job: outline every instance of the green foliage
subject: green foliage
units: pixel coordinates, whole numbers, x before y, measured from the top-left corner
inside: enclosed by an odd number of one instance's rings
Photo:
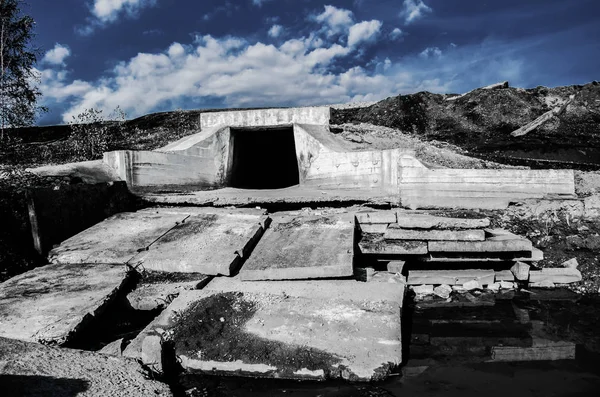
[[[109,116],[108,120],[103,116],[102,111],[91,108],[73,117],[73,121],[70,124],[72,133],[69,138],[70,150],[75,158],[79,160],[89,160],[101,158],[103,153],[111,149],[114,143],[124,138],[124,127],[126,115],[118,106]]]
[[[0,124],[1,132],[0,139],[4,138],[4,129],[8,127],[20,127],[34,124],[37,113],[46,109],[36,105],[38,98],[41,94],[36,84],[39,83],[39,76],[33,67],[37,59],[37,50],[32,48],[30,44],[33,37],[34,20],[29,16],[23,15],[20,8],[21,0],[0,0]]]

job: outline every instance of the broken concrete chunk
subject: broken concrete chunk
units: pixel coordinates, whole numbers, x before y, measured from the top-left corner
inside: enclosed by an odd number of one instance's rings
[[[368,282],[372,280],[374,273],[375,275],[375,271],[372,267],[369,267],[365,268],[355,268],[354,270],[354,274],[355,278],[359,281]]]
[[[433,293],[437,296],[443,299],[448,299],[452,291],[452,287],[449,286],[449,285],[443,284],[439,286],[435,288],[434,287]]]
[[[399,273],[381,272],[375,272],[370,281],[373,282],[385,283],[400,284],[406,284],[406,280],[404,276]]]
[[[562,263],[562,266],[566,268],[568,268],[577,269],[578,265],[579,265],[577,259],[575,258],[573,258],[569,260]]]
[[[511,270],[503,270],[501,271],[496,271],[495,276],[495,280],[496,282],[503,281],[514,281],[515,277]]]
[[[213,277],[205,275],[194,273],[145,272],[135,289],[127,295],[127,299],[131,307],[136,310],[152,310],[161,309],[167,306],[182,290],[198,289],[205,285]]]
[[[521,262],[516,262],[510,269],[516,279],[520,281],[526,281],[529,279],[530,267],[528,264]]]
[[[514,289],[515,285],[513,282],[505,281],[501,281],[500,283],[500,287],[503,289]]]
[[[124,288],[131,274],[124,265],[91,264],[55,264],[36,268],[6,281],[0,285],[0,336],[23,340],[48,344],[63,345],[77,335],[88,323],[93,318],[105,310]]]
[[[463,283],[462,287],[468,291],[470,291],[475,289],[479,289],[483,286],[476,280],[471,280],[464,283]]]
[[[412,290],[418,295],[430,295],[434,293],[434,289],[433,285],[428,284],[430,285],[420,285],[412,286]]]
[[[394,228],[389,228],[385,231],[384,238],[387,240],[413,240],[436,241],[485,241],[485,234],[483,230],[477,230],[473,229],[469,230],[418,230]]]
[[[108,344],[98,351],[98,353],[115,356],[121,356],[122,354],[122,348],[124,340],[125,339],[121,338],[119,339],[114,341]]]
[[[434,285],[444,284],[451,285],[463,285],[467,282],[475,280],[481,285],[488,285],[494,282],[494,270],[472,270],[468,269],[466,270],[412,270],[409,272],[407,281],[409,285],[429,284]]]
[[[487,286],[488,289],[494,292],[498,292],[499,291],[501,287],[499,282],[496,282]]]
[[[545,268],[540,271],[531,271],[529,279],[530,283],[539,283],[543,281],[549,281],[556,284],[564,284],[569,283],[578,282],[582,280],[582,276],[580,271],[574,268]]]
[[[428,253],[427,242],[423,241],[410,241],[394,240],[386,241],[382,239],[380,240],[361,240],[359,243],[359,247],[362,254],[394,255],[424,255]]]
[[[390,225],[390,227],[395,227],[411,229],[476,229],[488,227],[490,223],[489,219],[485,218],[472,219],[466,218],[453,218],[423,214],[417,214],[398,211],[398,218],[397,225]]]
[[[373,212],[362,212],[356,213],[356,217],[357,221],[361,224],[387,224],[396,223],[396,212],[392,211],[377,211]]]
[[[405,265],[405,261],[397,260],[396,261],[392,261],[388,262],[387,267],[387,271],[389,272],[398,273],[402,273],[404,265]]]

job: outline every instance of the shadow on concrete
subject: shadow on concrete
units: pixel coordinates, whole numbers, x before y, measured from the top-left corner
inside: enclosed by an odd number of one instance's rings
[[[57,378],[49,376],[31,375],[0,375],[0,394],[5,397],[39,397],[43,396],[64,397],[74,397],[89,389],[89,381],[81,379]]]

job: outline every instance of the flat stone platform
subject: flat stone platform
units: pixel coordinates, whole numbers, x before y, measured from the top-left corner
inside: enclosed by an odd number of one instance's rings
[[[401,361],[401,336],[400,319],[404,285],[392,284],[381,289],[382,283],[363,283],[364,288],[356,288],[359,283],[353,280],[294,281],[246,282],[235,279],[216,278],[204,290],[184,292],[129,345],[124,354],[138,359],[156,369],[165,353],[163,340],[171,340],[175,356],[186,371],[209,371],[222,374],[284,378],[307,378],[311,379],[342,378],[354,380],[384,379]],[[353,296],[357,290],[360,298]]]
[[[0,336],[41,343],[61,345],[69,341],[95,316],[101,313],[123,287],[129,275],[125,265],[90,264],[56,264],[37,268],[10,279],[0,285]]]
[[[296,212],[288,213],[282,212],[273,215],[273,222],[270,227],[257,245],[253,254],[248,258],[240,272],[241,278],[245,280],[271,280],[302,279],[336,277],[348,277],[353,275],[353,268],[354,214],[348,212],[333,214],[300,214]]]

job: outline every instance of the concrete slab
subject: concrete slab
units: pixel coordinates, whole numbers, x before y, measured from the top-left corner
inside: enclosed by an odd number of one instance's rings
[[[492,270],[474,270],[468,269],[466,270],[411,270],[408,275],[407,284],[412,285],[421,285],[425,284],[434,285],[438,284],[455,285],[462,285],[468,282],[475,280],[481,285],[488,285],[494,283],[495,272]]]
[[[79,332],[95,316],[99,314],[106,308],[122,289],[128,277],[127,267],[123,265],[89,264],[56,264],[37,268],[10,279],[0,285],[0,336],[48,344],[64,344]]]
[[[553,341],[534,338],[532,347],[496,346],[491,349],[492,356],[490,361],[503,362],[528,361],[543,361],[566,360],[571,360],[575,359],[576,353],[576,344],[566,341]]]
[[[189,216],[185,214],[167,212],[160,209],[148,209],[143,211],[121,213],[113,216],[66,240],[57,247],[50,251],[49,258],[52,263],[128,263],[139,251],[144,250],[165,233]]]
[[[534,283],[551,282],[557,284],[569,283],[578,282],[582,280],[582,275],[580,271],[576,269],[572,268],[545,268],[539,271],[529,271],[529,282]]]
[[[503,281],[515,281],[515,278],[513,273],[509,270],[504,270],[500,271],[496,271],[495,274],[495,280],[496,282]]]
[[[248,256],[250,252],[264,233],[264,227],[268,222],[268,217],[250,212],[246,213],[238,211],[233,212],[223,209],[213,209],[209,212],[194,214],[155,241],[147,251],[140,252],[131,262],[136,263],[141,263],[146,270],[170,272],[199,273],[210,275],[230,275],[236,271],[244,257]]]
[[[388,228],[383,236],[387,240],[411,240],[434,241],[485,241],[485,234],[483,230],[472,229],[466,230],[418,230],[394,228]]]
[[[488,239],[485,241],[432,241],[428,243],[428,248],[430,252],[515,252],[532,251],[532,242],[523,238],[506,240],[493,237]]]
[[[387,223],[377,224],[376,224],[363,223],[359,225],[361,232],[366,233],[382,234],[386,232],[388,225]]]
[[[318,379],[343,377],[352,380],[383,379],[401,362],[400,308],[398,303],[386,301],[368,301],[328,300],[295,296],[243,292],[200,291],[185,291],[125,350],[127,356],[136,348],[144,357],[144,345],[149,346],[154,338],[171,339],[175,355],[185,370],[191,372],[198,371],[222,374],[284,378],[307,378]]]
[[[490,223],[489,219],[485,218],[455,218],[415,213],[411,211],[397,211],[397,226],[391,226],[395,227],[411,229],[475,229],[488,227]]]
[[[212,279],[212,276],[194,273],[146,272],[138,283],[135,289],[127,295],[127,299],[131,307],[136,310],[151,310],[162,309],[165,307],[184,290],[200,289]]]
[[[242,280],[266,280],[299,279],[335,277],[347,277],[353,275],[352,259],[353,255],[354,223],[354,215],[350,213],[344,213],[324,215],[299,215],[281,213],[272,215],[273,222],[260,241],[252,254],[247,260],[240,272]]]
[[[0,382],[2,386],[2,395],[6,397],[29,396],[43,396],[120,397],[173,396],[168,385],[146,377],[143,367],[133,360],[113,357],[107,355],[78,350],[51,347],[0,337]]]
[[[375,211],[373,212],[360,212],[356,213],[356,217],[357,221],[361,224],[388,224],[395,223],[397,220],[396,211]]]
[[[362,254],[375,255],[424,255],[428,253],[427,241],[411,241],[393,240],[387,241],[382,238],[380,239],[362,239],[359,243],[359,248]]]

